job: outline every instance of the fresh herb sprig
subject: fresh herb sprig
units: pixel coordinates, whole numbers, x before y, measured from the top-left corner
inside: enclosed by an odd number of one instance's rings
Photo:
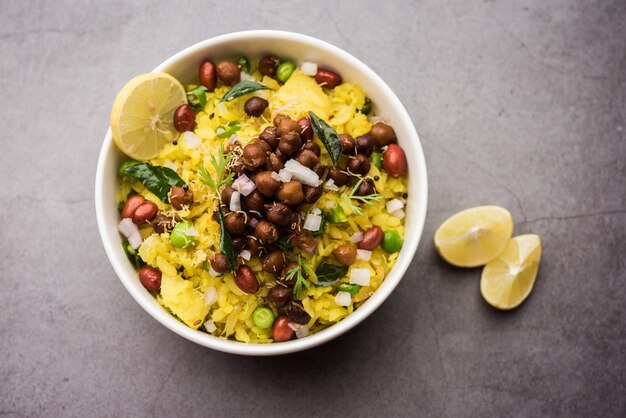
[[[378,201],[382,199],[382,195],[375,193],[364,196],[359,196],[355,194],[361,184],[365,180],[362,177],[355,185],[351,191],[349,195],[343,194],[341,197],[343,201],[350,209],[354,214],[359,215],[363,215],[363,210],[359,206],[355,205],[352,201],[353,200],[370,205],[374,205]]]
[[[234,174],[232,172],[225,176],[226,169],[233,157],[232,153],[224,154],[223,146],[219,145],[217,156],[213,155],[210,158],[210,163],[216,171],[216,178],[215,180],[201,163],[198,168],[201,179],[202,182],[210,187],[214,192],[216,197],[219,199],[219,191],[221,187],[233,183],[234,179]]]
[[[201,181],[212,189],[215,194],[215,198],[220,199],[219,189],[225,185],[231,184],[234,180],[234,173],[225,174],[228,166],[233,157],[231,153],[225,155],[223,147],[220,145],[218,149],[217,156],[213,155],[210,158],[210,163],[215,170],[216,176],[215,180],[201,163],[197,169],[201,177]],[[235,251],[231,238],[226,229],[224,216],[220,205],[218,205],[218,221],[221,232],[219,244],[220,251],[228,258],[230,270],[234,269],[237,255]]]
[[[308,273],[309,268],[305,260],[304,261],[300,255],[298,255],[298,266],[290,270],[285,279],[285,281],[289,281],[296,277],[296,283],[294,287],[294,293],[296,297],[300,297],[303,290],[303,286],[307,288],[311,287],[310,286],[310,282],[304,277],[304,273]]]

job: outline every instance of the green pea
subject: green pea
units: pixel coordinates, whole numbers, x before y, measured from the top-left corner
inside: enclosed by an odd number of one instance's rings
[[[361,113],[367,115],[372,111],[373,104],[370,98],[369,97],[365,97],[364,103],[363,107],[358,111]]]
[[[131,159],[129,159],[120,165],[118,172],[120,176],[120,177],[124,178],[127,177],[126,172],[125,174],[126,169],[132,166],[139,164],[141,162]]]
[[[393,253],[399,251],[403,245],[403,241],[399,233],[393,230],[388,230],[384,232],[383,242],[382,240],[381,246],[383,250],[389,253]]]
[[[186,248],[192,244],[194,239],[195,231],[191,223],[187,221],[185,221],[177,224],[172,231],[170,235],[170,240],[173,246],[177,248]],[[194,233],[194,235],[191,234]]]
[[[373,152],[370,157],[371,161],[378,169],[382,169],[382,159],[380,153],[376,152]]]
[[[351,296],[355,296],[360,291],[361,287],[360,285],[354,284],[343,284],[339,286],[338,291],[340,291],[347,292],[351,294]]]
[[[253,311],[252,318],[255,325],[261,329],[266,329],[270,328],[273,324],[275,318],[272,310],[266,307],[258,307]]]
[[[284,83],[289,79],[296,67],[296,66],[293,62],[287,61],[282,63],[278,66],[276,73],[276,76],[277,80],[283,83]]]

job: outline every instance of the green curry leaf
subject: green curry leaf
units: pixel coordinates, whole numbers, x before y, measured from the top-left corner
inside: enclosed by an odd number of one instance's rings
[[[152,193],[165,203],[169,203],[168,194],[173,185],[182,186],[186,183],[179,177],[177,173],[168,167],[158,166],[154,166],[148,162],[144,162],[124,167],[123,172],[124,176],[137,180]]]
[[[331,286],[335,284],[340,280],[347,274],[349,267],[347,266],[340,265],[329,263],[323,260],[318,266],[315,272],[317,279],[317,287]]]
[[[312,127],[314,132],[323,143],[333,162],[336,165],[339,158],[342,152],[342,143],[336,131],[329,125],[311,111],[309,111],[309,115]]]
[[[234,86],[222,97],[221,102],[228,102],[236,98],[261,90],[272,90],[271,88],[260,83],[255,81],[243,80],[245,81],[241,81]]]

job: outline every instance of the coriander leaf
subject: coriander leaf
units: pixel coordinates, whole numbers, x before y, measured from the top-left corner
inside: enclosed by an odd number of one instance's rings
[[[341,141],[336,131],[329,125],[311,111],[309,111],[309,115],[312,127],[314,132],[323,143],[331,158],[334,164],[336,164],[342,152],[342,146]]]
[[[363,210],[359,207],[353,204],[351,200],[356,200],[362,203],[369,205],[374,205],[374,202],[380,201],[382,198],[382,196],[376,193],[364,196],[355,195],[356,192],[361,184],[365,180],[362,177],[355,185],[351,191],[349,195],[342,195],[341,198],[351,210],[354,214],[359,215],[363,215]]]
[[[207,88],[201,85],[190,90],[186,93],[190,104],[196,113],[203,110],[207,102],[206,94]]]
[[[286,237],[282,236],[280,236],[278,240],[275,243],[276,247],[277,246],[284,251],[288,251],[294,248],[293,247],[293,246]]]
[[[317,279],[317,286],[319,287],[330,286],[336,284],[340,280],[347,274],[349,267],[330,263],[322,261],[318,266],[315,272]]]
[[[365,115],[367,115],[372,111],[373,105],[373,104],[370,98],[369,97],[365,97],[364,104],[362,108],[358,110],[361,113]]]
[[[176,172],[169,168],[161,166],[154,166],[150,163],[144,162],[125,167],[123,172],[125,176],[130,177],[139,181],[151,192],[156,195],[159,199],[165,203],[169,203],[168,194],[173,185],[182,186],[186,183],[180,178]]]
[[[219,244],[220,252],[225,255],[228,259],[230,269],[234,271],[234,268],[237,256],[233,245],[232,240],[228,233],[226,229],[224,217],[223,213],[220,206],[218,204],[218,222],[220,226],[221,231]]]
[[[240,122],[238,121],[231,121],[226,124],[218,126],[216,130],[217,133],[216,136],[221,139],[228,138],[240,130]]]
[[[242,56],[237,59],[236,63],[239,69],[242,70],[248,74],[251,74],[251,65],[249,60],[247,56]]]
[[[260,83],[255,81],[243,80],[245,81],[241,81],[234,86],[222,97],[221,102],[228,102],[236,98],[261,90],[272,90],[271,88]]]
[[[224,175],[228,165],[234,156],[228,152],[225,156],[223,147],[220,145],[218,149],[217,158],[214,154],[210,158],[210,164],[214,167],[216,174],[216,178],[215,180],[201,163],[198,167],[198,171],[201,177],[201,181],[212,188],[216,196],[219,197],[219,191],[222,186],[230,184],[234,181],[234,173],[229,173],[225,178]]]

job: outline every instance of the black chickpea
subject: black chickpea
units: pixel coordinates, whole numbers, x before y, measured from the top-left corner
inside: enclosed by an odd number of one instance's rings
[[[347,164],[347,170],[351,173],[359,175],[365,175],[370,171],[371,165],[369,158],[362,154],[358,154],[353,157],[349,157]]]
[[[286,183],[282,183],[276,195],[277,199],[281,202],[288,205],[295,205],[299,204],[303,201],[304,197],[302,188],[302,184],[297,181],[293,180]]]
[[[273,171],[263,171],[256,174],[255,181],[257,189],[262,194],[267,197],[272,197],[280,186],[280,181],[275,179],[272,175]]]
[[[295,160],[301,164],[307,167],[312,169],[319,161],[319,157],[312,151],[305,149],[301,149],[296,155]]]
[[[231,212],[226,215],[224,220],[226,228],[230,234],[237,235],[241,235],[245,232],[246,226],[246,215],[241,212]]]
[[[268,101],[262,98],[258,97],[252,97],[246,101],[244,106],[244,110],[248,116],[257,117],[261,116],[267,107],[268,107],[269,103]]]
[[[303,185],[304,202],[307,203],[313,203],[317,201],[322,195],[323,193],[322,186],[314,187],[305,185],[304,187]]]
[[[289,132],[294,132],[299,135],[301,132],[301,128],[300,124],[296,121],[292,119],[287,116],[283,116],[285,117],[279,118],[277,126],[277,131],[280,136]]]
[[[235,190],[234,189],[231,185],[227,185],[222,188],[222,189],[220,193],[221,202],[224,204],[229,205],[232,195]]]
[[[280,157],[275,153],[271,153],[267,158],[266,165],[267,170],[273,171],[277,172],[284,168],[284,163]]]
[[[267,297],[270,303],[272,303],[275,307],[279,309],[285,306],[291,300],[293,293],[292,289],[281,285],[277,285],[269,290]]]
[[[290,208],[286,205],[279,202],[275,202],[271,204],[265,205],[265,213],[268,220],[273,223],[280,226],[286,226],[289,222],[293,213]]]
[[[349,180],[349,178],[348,174],[347,174],[336,167],[332,167],[329,169],[329,173],[328,175],[333,181],[336,186],[341,187],[347,184]]]
[[[243,197],[241,202],[242,204],[242,209],[247,211],[251,211],[261,213],[263,212],[265,203],[265,199],[263,195],[256,189],[248,195]]]
[[[368,156],[373,152],[374,148],[374,143],[370,135],[366,134],[358,137],[355,140],[356,149],[357,153],[362,154]]]
[[[225,60],[218,63],[217,66],[217,76],[224,84],[228,86],[232,86],[238,83],[240,79],[240,71],[238,67],[234,62]]]
[[[283,155],[290,156],[294,154],[299,150],[302,145],[301,139],[298,133],[291,131],[281,134],[278,149]]]
[[[387,145],[391,143],[396,142],[397,138],[394,130],[391,126],[381,121],[374,123],[371,129],[370,135],[373,141],[376,146],[381,147]]]
[[[254,235],[262,244],[270,244],[274,242],[278,239],[278,232],[275,225],[265,220],[262,220],[256,225]]]
[[[367,196],[376,193],[375,185],[373,180],[371,178],[367,177],[361,183],[357,189],[354,194],[357,196]]]
[[[342,153],[346,155],[350,155],[354,154],[355,142],[353,137],[347,134],[341,134],[339,137],[341,141],[342,147]]]
[[[286,260],[285,259],[284,252],[279,250],[275,250],[269,252],[262,260],[262,267],[265,272],[271,273],[275,274],[282,270],[283,267]]]
[[[263,251],[264,250],[263,243],[259,241],[260,240],[253,236],[248,236],[246,240],[246,247],[250,252],[252,256],[259,256]]]
[[[213,269],[214,270],[219,273],[223,273],[227,272],[230,268],[228,259],[225,255],[220,253],[217,253],[212,256],[210,260],[210,264]]]
[[[275,77],[277,66],[278,68],[279,58],[275,55],[267,55],[262,58],[259,62],[258,69],[259,67],[259,72],[263,75],[271,77]]]
[[[345,266],[350,266],[355,262],[357,254],[356,248],[352,246],[347,244],[343,244],[336,248],[333,252],[333,254],[339,263]]]
[[[265,146],[258,142],[257,142],[246,145],[243,150],[243,163],[248,170],[255,171],[262,167],[266,164],[267,152]]]
[[[273,151],[277,147],[279,142],[279,138],[277,132],[277,128],[273,126],[269,126],[271,127],[266,127],[263,131],[259,136],[259,140],[263,141],[269,144]]]
[[[317,156],[319,157],[321,153],[321,151],[320,147],[316,143],[312,141],[305,142],[303,149],[311,151]]]

